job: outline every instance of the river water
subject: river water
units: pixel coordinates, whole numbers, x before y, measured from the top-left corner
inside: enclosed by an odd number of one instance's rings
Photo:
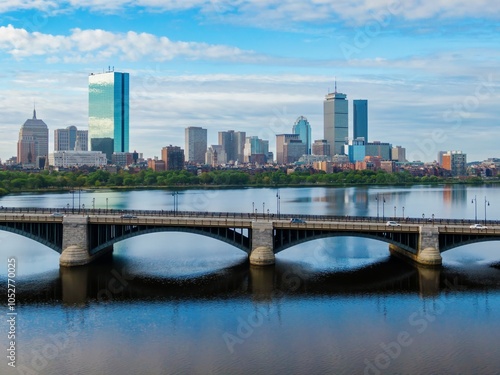
[[[59,269],[58,253],[26,238],[0,231],[0,279],[6,291],[9,259],[15,258],[16,274],[15,368],[9,367],[8,350],[4,350],[0,365],[0,374],[305,374],[500,374],[500,249],[496,241],[463,246],[443,253],[443,267],[436,269],[423,268],[389,256],[388,245],[380,241],[350,237],[337,237],[304,243],[279,253],[275,267],[262,268],[250,267],[246,262],[246,253],[217,240],[192,234],[167,232],[143,235],[116,244],[113,256],[91,265],[69,269]],[[86,207],[128,209],[173,209],[174,198],[178,199],[178,210],[276,213],[278,201],[283,215],[308,214],[414,217],[484,220],[499,220],[500,187],[449,186],[437,187],[418,186],[409,188],[300,188],[272,189],[182,190],[174,197],[171,190],[121,191],[105,190],[70,193],[9,195],[0,199],[0,207]],[[3,293],[5,299],[0,327],[0,348],[10,348],[7,296]]]

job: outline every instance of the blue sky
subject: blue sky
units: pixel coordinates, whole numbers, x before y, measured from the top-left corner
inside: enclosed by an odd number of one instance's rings
[[[500,156],[497,144],[500,90],[498,68],[500,57],[500,4],[479,0],[474,2],[441,0],[398,1],[378,0],[333,1],[329,0],[135,0],[66,0],[3,0],[0,7],[0,158],[4,160],[15,155],[19,128],[31,115],[35,101],[38,116],[48,124],[52,150],[53,130],[71,125],[86,130],[88,110],[88,73],[104,71],[110,65],[131,75],[130,146],[148,157],[159,156],[162,147],[170,144],[184,146],[184,127],[201,126],[208,129],[209,144],[217,144],[217,131],[234,129],[269,140],[274,152],[275,134],[289,132],[297,117],[304,116],[311,122],[313,139],[323,139],[323,99],[328,90],[333,90],[336,76],[338,91],[348,94],[352,122],[352,99],[369,99],[369,138],[406,147],[409,160],[433,161],[439,150],[463,150],[471,161]]]

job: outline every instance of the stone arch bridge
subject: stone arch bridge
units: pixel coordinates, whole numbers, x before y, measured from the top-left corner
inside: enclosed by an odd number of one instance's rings
[[[318,216],[302,217],[292,223],[288,214],[282,216],[224,213],[143,211],[91,210],[59,213],[52,209],[23,209],[5,208],[0,210],[0,229],[33,239],[60,253],[60,265],[69,267],[86,264],[103,255],[112,252],[113,244],[125,239],[149,233],[172,231],[188,232],[215,238],[230,244],[248,253],[251,265],[269,265],[274,264],[276,253],[295,245],[316,239],[335,236],[350,236],[372,238],[388,243],[391,254],[408,258],[420,264],[435,266],[441,265],[441,253],[452,248],[474,242],[500,240],[500,225],[490,221],[486,229],[470,229],[470,223],[457,220],[437,219],[433,220],[407,219],[397,226],[387,226],[385,220],[373,218]]]

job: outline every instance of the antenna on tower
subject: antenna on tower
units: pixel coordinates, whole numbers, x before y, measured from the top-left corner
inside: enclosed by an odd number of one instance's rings
[[[335,78],[335,91],[333,92],[337,93],[337,87],[336,76]]]

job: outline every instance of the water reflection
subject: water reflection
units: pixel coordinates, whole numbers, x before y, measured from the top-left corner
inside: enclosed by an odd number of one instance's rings
[[[287,296],[329,296],[382,295],[392,294],[396,295],[415,294],[423,298],[436,297],[457,283],[468,290],[491,288],[499,290],[500,286],[495,280],[498,276],[498,268],[488,267],[469,272],[453,269],[425,268],[394,258],[389,258],[362,268],[332,272],[319,271],[305,264],[283,261],[278,261],[275,267],[254,267],[245,263],[203,276],[186,279],[141,275],[133,272],[133,266],[126,261],[109,258],[87,266],[72,268],[61,268],[58,276],[39,284],[27,281],[30,287],[20,287],[18,297],[24,304],[39,303],[62,303],[67,306],[84,306],[90,303],[115,301],[194,300],[241,298],[249,298],[255,301],[268,302]]]

